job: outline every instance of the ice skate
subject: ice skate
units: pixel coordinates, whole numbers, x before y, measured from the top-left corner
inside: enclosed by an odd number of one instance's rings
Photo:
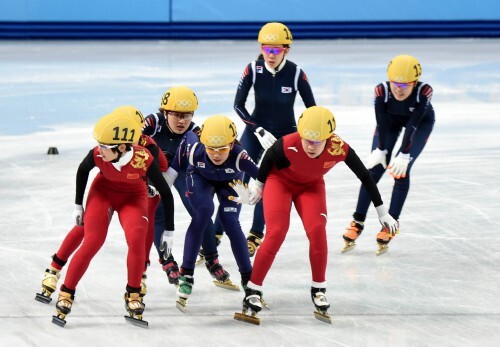
[[[326,288],[319,288],[311,287],[311,297],[316,309],[314,313],[316,319],[323,321],[323,322],[331,324],[331,318],[327,311],[329,309],[330,305],[327,300],[325,293],[326,293]]]
[[[64,327],[66,323],[65,317],[71,312],[72,305],[74,300],[74,295],[70,293],[64,291],[60,291],[57,303],[56,304],[56,311],[57,311],[56,315],[53,315],[52,320],[53,323],[61,327]]]
[[[205,261],[205,256],[203,248],[201,247],[198,253],[198,257],[195,263],[195,266],[198,266],[204,263]]]
[[[176,306],[181,312],[186,313],[187,311],[187,300],[192,292],[192,287],[194,284],[194,280],[192,276],[188,275],[181,275],[179,279],[179,285],[176,294],[179,296],[176,302]]]
[[[42,281],[42,289],[41,293],[36,293],[35,300],[48,304],[52,301],[51,294],[56,290],[57,286],[58,279],[60,278],[60,270],[51,267],[45,270],[45,275]]]
[[[144,298],[144,297],[147,293],[147,287],[146,283],[147,275],[145,270],[142,275],[141,282],[141,286],[140,297],[140,301],[143,302]]]
[[[148,322],[144,320],[142,315],[144,311],[145,305],[141,302],[140,293],[133,293],[125,292],[124,297],[125,303],[125,307],[129,315],[130,316],[124,316],[125,320],[130,323],[137,326],[147,328],[148,326]]]
[[[174,257],[170,257],[170,258],[162,263],[162,267],[163,269],[166,273],[170,284],[174,284],[172,285],[178,286],[179,282],[179,276],[180,276],[178,264],[176,262],[173,258]]]
[[[376,251],[376,255],[379,256],[384,254],[387,253],[388,249],[388,245],[391,240],[395,235],[391,234],[388,228],[384,227],[383,227],[381,231],[377,234],[377,240],[378,250]],[[398,232],[400,231],[396,231],[396,235]]]
[[[247,239],[247,244],[250,257],[253,257],[260,246],[262,242],[263,234],[258,232],[250,231],[248,236]]]
[[[262,291],[252,289],[247,287],[245,290],[245,297],[243,300],[243,308],[241,313],[234,313],[234,319],[256,325],[260,325],[260,318],[256,316],[262,309]]]
[[[350,224],[350,226],[346,228],[346,232],[344,233],[343,237],[345,244],[344,248],[342,249],[342,253],[345,253],[350,251],[353,250],[356,245],[355,241],[359,236],[362,232],[364,227],[364,223],[353,220]]]
[[[238,291],[240,290],[238,286],[232,282],[229,278],[230,276],[228,272],[223,269],[222,264],[221,266],[217,258],[206,262],[205,264],[207,269],[215,280],[212,282],[218,287],[231,290]]]

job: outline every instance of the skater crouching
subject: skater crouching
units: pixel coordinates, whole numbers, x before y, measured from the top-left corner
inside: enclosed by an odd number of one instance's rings
[[[128,247],[127,263],[128,275],[125,297],[125,306],[129,314],[130,321],[146,327],[148,322],[142,320],[144,305],[140,299],[141,281],[146,257],[145,248],[148,225],[147,208],[148,191],[145,182],[148,178],[159,192],[163,202],[166,216],[165,230],[167,234],[173,233],[174,228],[173,217],[173,198],[171,192],[150,152],[142,147],[133,145],[142,133],[140,125],[121,112],[115,111],[99,119],[94,129],[94,136],[99,144],[90,152],[80,165],[77,174],[77,183],[75,203],[81,207],[90,169],[97,167],[101,170],[95,178],[88,192],[85,211],[79,210],[76,218],[83,218],[84,230],[84,241],[74,255],[69,264],[65,282],[61,287],[56,307],[57,313],[52,319],[55,324],[62,326],[66,325],[65,316],[71,312],[77,286],[89,266],[92,259],[102,246],[105,240],[112,214],[116,211],[124,231]]]
[[[330,306],[326,298],[326,269],[328,252],[326,231],[327,211],[325,184],[323,176],[338,163],[344,161],[360,180],[369,193],[379,215],[380,222],[392,232],[396,232],[397,222],[387,213],[376,185],[368,172],[353,149],[334,133],[335,127],[335,118],[329,110],[323,107],[314,106],[305,110],[298,120],[298,132],[285,136],[277,141],[267,152],[260,166],[256,183],[251,189],[250,202],[253,203],[262,197],[264,202],[264,212],[267,228],[266,237],[256,255],[251,278],[247,285],[243,302],[243,312],[235,314],[235,319],[242,320],[260,325],[260,319],[255,316],[262,308],[261,300],[263,282],[289,230],[291,205],[294,204],[304,226],[309,242],[309,256],[312,272],[311,298],[316,308],[315,317],[330,323],[330,317],[327,312]],[[248,310],[252,311],[252,315],[247,315]]]

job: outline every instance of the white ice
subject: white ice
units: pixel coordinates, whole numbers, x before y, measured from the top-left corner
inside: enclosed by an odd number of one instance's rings
[[[375,123],[372,102],[373,87],[385,79],[385,66],[391,57],[403,53],[416,55],[423,65],[423,80],[433,86],[437,125],[412,172],[412,186],[401,217],[401,233],[392,241],[388,253],[377,258],[375,238],[379,225],[372,207],[364,233],[353,252],[341,255],[342,234],[355,208],[360,181],[341,163],[327,175],[329,222],[328,298],[331,303],[332,325],[315,320],[309,292],[311,281],[307,239],[297,214],[293,211],[290,231],[264,283],[265,296],[272,309],[261,312],[261,327],[234,321],[233,314],[241,310],[242,293],[216,288],[205,268],[197,268],[188,314],[175,308],[175,291],[155,261],[150,268],[144,318],[150,322],[148,331],[125,323],[123,297],[126,281],[126,246],[124,236],[115,217],[106,241],[77,288],[76,301],[63,329],[51,323],[55,303],[44,305],[34,300],[45,269],[71,225],[76,168],[94,143],[91,128],[98,118],[123,103],[135,105],[145,113],[154,112],[165,89],[182,83],[196,90],[201,106],[194,119],[200,125],[209,114],[224,113],[233,118],[241,131],[244,126],[232,110],[234,95],[243,67],[258,55],[258,45],[252,41],[124,41],[84,42],[0,41],[1,148],[0,153],[0,290],[0,341],[2,346],[180,346],[494,346],[500,342],[500,193],[500,39],[441,39],[433,40],[334,40],[294,42],[289,58],[306,70],[318,104],[331,108],[337,119],[337,132],[363,159],[368,155]],[[178,202],[174,253],[181,262],[184,236],[190,219]],[[240,278],[226,237],[219,248],[221,261],[237,283]],[[392,182],[388,174],[379,183],[384,201],[389,205]],[[245,233],[250,229],[252,210],[245,206],[240,218]],[[46,155],[50,146],[58,147],[59,155]],[[298,97],[295,113],[300,114],[304,106]]]

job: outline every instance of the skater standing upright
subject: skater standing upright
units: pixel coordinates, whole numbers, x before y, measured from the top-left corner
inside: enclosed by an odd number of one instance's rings
[[[234,103],[234,109],[246,126],[240,140],[241,145],[245,148],[255,163],[259,162],[264,151],[272,145],[276,139],[296,131],[297,127],[294,112],[294,106],[297,93],[299,93],[306,108],[316,105],[310,84],[305,72],[297,65],[287,59],[293,39],[292,34],[288,27],[281,23],[273,22],[264,25],[259,32],[258,41],[261,46],[261,54],[258,59],[247,65],[242,74],[237,90]],[[255,205],[252,226],[247,238],[250,255],[253,256],[260,245],[263,237],[265,224],[263,212],[262,201]],[[250,91],[253,87],[255,97],[255,105],[251,114],[247,109],[246,102]],[[245,182],[249,181],[249,177],[245,175]]]
[[[394,180],[394,185],[389,210],[389,214],[398,221],[410,187],[410,172],[416,160],[422,152],[433,129],[435,116],[431,101],[433,90],[431,86],[419,80],[422,72],[421,65],[415,57],[408,55],[400,55],[393,58],[388,65],[387,72],[388,81],[378,84],[375,88],[375,104],[376,127],[372,144],[372,151],[367,161],[367,167],[376,183],[380,180],[387,168]],[[363,230],[370,202],[368,193],[365,187],[361,186],[353,219],[343,236],[346,243],[343,252],[350,250],[355,246],[355,241]],[[392,236],[384,226],[376,236],[378,246],[377,255],[385,253]],[[396,150],[395,157],[391,160],[395,145],[403,128],[405,128],[401,146]]]
[[[84,221],[84,241],[73,256],[69,264],[65,282],[61,287],[56,305],[57,315],[53,317],[53,322],[61,326],[65,325],[65,316],[70,313],[75,296],[76,288],[87,269],[92,259],[104,243],[112,214],[116,211],[127,240],[128,249],[127,262],[128,278],[125,296],[125,306],[133,323],[148,325],[141,317],[145,307],[140,298],[142,273],[144,269],[146,236],[148,227],[147,210],[147,201],[148,191],[145,183],[148,178],[159,192],[164,204],[166,218],[165,231],[172,234],[174,229],[173,214],[173,198],[171,192],[150,152],[145,148],[134,145],[141,133],[140,125],[121,112],[115,111],[99,119],[94,129],[94,137],[98,143],[89,153],[79,166],[77,174],[77,182],[75,202],[77,206],[81,206],[90,170],[96,166],[101,171],[94,179],[88,193],[85,210],[79,208],[75,214],[75,219]]]
[[[260,320],[254,316],[261,308],[262,284],[284,240],[289,228],[292,202],[302,221],[309,243],[309,257],[312,273],[311,298],[317,310],[316,318],[330,322],[327,310],[330,306],[326,298],[326,270],[328,253],[326,227],[327,221],[327,208],[324,175],[338,163],[344,161],[366,188],[376,208],[381,223],[394,233],[398,223],[387,213],[376,185],[353,149],[334,133],[336,124],[333,114],[324,107],[314,106],[305,110],[298,120],[298,132],[285,136],[277,141],[266,153],[259,168],[257,179],[251,188],[250,203],[255,202],[262,197],[264,202],[264,212],[267,228],[266,237],[256,255],[251,278],[247,285],[243,302],[243,313],[234,315],[236,319],[248,321],[259,325]],[[253,312],[253,316],[245,315],[249,309]]]

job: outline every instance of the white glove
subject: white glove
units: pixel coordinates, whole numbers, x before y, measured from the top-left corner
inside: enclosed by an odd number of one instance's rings
[[[83,207],[84,206],[76,204],[74,208],[73,215],[73,220],[74,220],[76,225],[81,226],[83,226],[83,216],[84,212]]]
[[[265,150],[269,149],[276,141],[277,140],[272,134],[261,127],[258,127],[255,131],[254,133],[259,141],[261,145],[264,149]]]
[[[234,189],[235,193],[236,192],[237,196],[229,196],[228,198],[229,200],[237,202],[239,204],[249,204],[249,197],[250,191],[249,193],[248,185],[243,183],[241,180],[233,180],[233,182],[228,184]]]
[[[377,215],[378,213],[379,220],[382,225],[383,226],[388,228],[392,236],[393,236],[399,232],[399,222],[392,217],[387,211],[384,205],[379,205],[381,206],[376,207]]]
[[[407,168],[409,163],[411,159],[409,153],[405,154],[404,154],[400,152],[392,161],[388,167],[389,168],[389,172],[393,177],[397,179],[406,177]]]
[[[171,256],[173,247],[173,235],[174,231],[172,230],[164,230],[163,234],[162,234],[160,246],[160,251],[163,252],[163,256],[164,260],[166,260]]]
[[[172,168],[170,166],[167,171],[163,173],[163,176],[169,187],[171,188],[176,179],[178,175],[178,172]]]
[[[370,169],[381,163],[384,169],[387,169],[386,156],[388,152],[387,150],[380,150],[378,147],[372,151],[368,157],[366,166],[369,170]]]
[[[149,185],[147,185],[148,191],[148,197],[151,198],[152,198],[159,194],[156,188],[152,185],[147,184]]]
[[[261,182],[257,180],[255,180],[250,186],[249,191],[250,189],[249,203],[250,205],[254,205],[261,200],[263,191],[264,183]]]

